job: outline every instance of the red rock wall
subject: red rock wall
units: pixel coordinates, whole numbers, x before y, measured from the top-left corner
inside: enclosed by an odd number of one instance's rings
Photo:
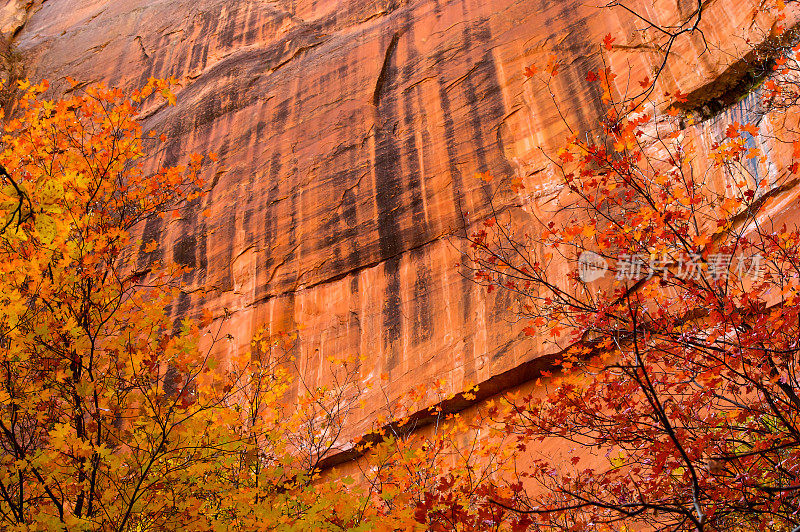
[[[443,376],[455,390],[492,379],[498,389],[525,380],[533,362],[547,351],[541,340],[525,337],[503,312],[503,299],[488,298],[456,268],[463,245],[456,236],[461,227],[485,216],[493,186],[473,178],[475,171],[524,176],[530,187],[516,202],[543,213],[556,179],[545,171],[537,145],[554,146],[565,130],[559,111],[578,132],[589,129],[602,111],[599,91],[585,80],[586,72],[611,65],[620,73],[618,90],[652,72],[664,57],[653,48],[659,34],[634,31],[643,26],[621,10],[600,9],[572,0],[236,0],[49,0],[39,3],[7,2],[0,24],[25,55],[31,78],[49,78],[56,91],[63,89],[65,76],[133,88],[154,77],[176,76],[182,83],[176,106],[153,109],[144,122],[172,139],[161,155],[168,164],[191,152],[217,152],[221,161],[209,178],[209,194],[174,222],[143,227],[145,239],[156,237],[163,243],[155,255],[140,255],[142,263],[159,256],[196,267],[172,312],[192,316],[209,307],[217,318],[230,314],[225,327],[231,336],[218,347],[220,354],[248,349],[252,333],[263,325],[271,332],[298,331],[293,353],[310,384],[323,377],[328,355],[358,353],[367,357],[360,370],[363,381],[388,373],[392,398],[412,386]],[[709,50],[697,34],[678,39],[658,90],[690,92],[711,82],[748,49],[745,39],[762,40],[773,21],[764,16],[749,24],[756,1],[719,0],[705,3],[702,25]],[[630,6],[661,24],[690,18],[695,0],[635,0]],[[532,63],[543,65],[553,53],[562,63],[561,72],[548,87],[523,78],[523,68]],[[371,418],[369,411],[353,419],[348,437],[357,435]],[[607,32],[616,37],[611,52],[599,46]],[[370,412],[381,405],[381,396],[374,392],[367,397]]]

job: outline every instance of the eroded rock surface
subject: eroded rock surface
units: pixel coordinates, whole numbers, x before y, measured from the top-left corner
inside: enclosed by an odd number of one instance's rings
[[[622,10],[600,9],[584,2],[560,0],[236,0],[49,0],[19,16],[19,2],[9,2],[5,9],[18,15],[16,43],[27,59],[31,78],[47,77],[59,91],[66,76],[134,88],[152,77],[177,77],[182,83],[176,106],[153,109],[144,123],[172,138],[161,155],[167,164],[190,152],[219,153],[220,163],[208,176],[210,193],[175,222],[144,227],[145,239],[158,238],[162,244],[156,255],[140,254],[142,264],[159,255],[195,268],[172,312],[193,317],[207,307],[219,318],[229,313],[225,328],[233,338],[216,347],[220,354],[248,349],[253,331],[265,325],[270,333],[298,331],[293,351],[309,384],[324,378],[326,359],[331,354],[361,353],[367,357],[360,370],[363,381],[388,373],[393,398],[412,386],[443,376],[456,390],[514,369],[545,354],[544,344],[521,333],[521,326],[508,321],[503,301],[488,297],[459,271],[461,228],[485,217],[494,187],[473,177],[476,172],[522,176],[530,186],[517,202],[535,210],[546,205],[556,181],[544,169],[538,146],[554,146],[566,130],[562,115],[577,132],[590,129],[603,109],[597,86],[586,81],[586,72],[610,65],[635,81],[653,73],[663,59],[652,43],[659,35],[634,31],[642,26]],[[745,39],[764,39],[772,20],[751,20],[756,1],[722,0],[704,3],[703,27],[709,50],[697,34],[678,39],[658,89],[690,93],[722,73],[747,47]],[[696,1],[639,1],[630,6],[658,23],[673,23],[692,17]],[[523,77],[524,67],[535,63],[543,67],[554,54],[562,70],[548,85]],[[357,435],[371,419],[369,411],[354,419],[348,437]],[[367,400],[370,412],[381,405],[382,397],[375,391]],[[608,32],[616,37],[610,52],[599,44]]]

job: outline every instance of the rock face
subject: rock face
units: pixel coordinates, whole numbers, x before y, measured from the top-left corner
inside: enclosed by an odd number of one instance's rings
[[[3,29],[16,32],[15,44],[25,55],[31,78],[48,78],[56,91],[64,88],[64,76],[133,88],[152,77],[176,77],[182,83],[176,106],[152,109],[144,123],[171,138],[161,155],[168,164],[191,152],[217,152],[221,161],[208,175],[209,193],[175,222],[143,228],[145,239],[159,238],[163,257],[195,268],[172,312],[195,317],[205,307],[221,319],[231,338],[216,347],[220,355],[248,349],[252,334],[261,326],[270,334],[298,332],[290,350],[309,385],[324,379],[327,356],[358,353],[366,357],[359,370],[363,382],[387,374],[392,397],[435,378],[445,378],[455,390],[513,372],[547,353],[543,343],[523,335],[503,312],[503,301],[488,297],[459,271],[460,230],[488,215],[493,186],[473,177],[476,172],[521,176],[529,186],[516,202],[531,210],[545,204],[556,180],[546,172],[537,146],[554,146],[566,130],[562,115],[577,132],[589,129],[603,110],[598,89],[585,80],[586,72],[609,65],[622,72],[617,90],[625,91],[624,79],[639,80],[652,73],[663,59],[654,46],[659,33],[635,31],[645,25],[620,9],[602,9],[574,0],[47,0],[40,5],[9,1],[3,11]],[[710,50],[696,33],[676,40],[658,89],[691,93],[712,82],[747,49],[744,39],[763,40],[772,22],[766,15],[750,23],[757,1],[719,0],[704,7],[702,28]],[[631,8],[664,25],[692,18],[696,1],[633,0]],[[525,79],[523,67],[536,63],[542,68],[553,55],[561,62],[561,71],[548,86]],[[360,434],[383,398],[370,391],[367,410],[354,419],[345,438]],[[599,44],[608,33],[616,37],[610,51]]]

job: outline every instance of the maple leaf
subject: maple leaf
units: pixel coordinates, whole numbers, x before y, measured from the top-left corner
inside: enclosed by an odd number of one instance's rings
[[[527,78],[531,78],[535,76],[537,70],[535,65],[531,65],[524,68],[524,76]]]
[[[494,177],[490,174],[491,173],[487,171],[485,172],[477,172],[474,177],[488,183],[492,181],[493,181]]]
[[[612,50],[612,44],[615,39],[612,37],[610,33],[606,34],[603,40],[603,45],[606,50]]]
[[[750,123],[745,123],[745,124],[741,126],[741,129],[748,133],[753,137],[756,137],[759,133],[759,129],[757,125]]]
[[[558,58],[553,54],[549,59],[546,68],[547,72],[549,73],[551,77],[555,77],[557,75],[560,65]]]
[[[200,323],[200,327],[206,327],[212,323],[214,319],[213,313],[208,309],[203,309],[201,318]]]
[[[732,123],[727,126],[725,133],[727,138],[735,138],[739,137],[739,124],[737,123]]]

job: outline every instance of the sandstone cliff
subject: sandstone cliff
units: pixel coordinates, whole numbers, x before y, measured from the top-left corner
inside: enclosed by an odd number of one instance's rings
[[[173,223],[147,225],[144,234],[163,243],[155,255],[141,255],[142,264],[158,255],[195,268],[172,312],[192,316],[209,307],[230,334],[218,355],[247,349],[255,329],[265,325],[270,334],[297,331],[292,353],[309,383],[323,378],[328,355],[357,352],[367,357],[360,370],[364,381],[386,372],[395,397],[411,386],[443,376],[455,390],[479,382],[496,391],[530,379],[547,348],[503,314],[503,301],[488,297],[456,267],[463,247],[458,231],[487,215],[493,185],[473,178],[474,172],[522,176],[530,186],[515,201],[528,210],[545,209],[556,179],[546,173],[538,146],[554,146],[565,130],[561,114],[579,131],[589,129],[602,109],[598,90],[584,79],[586,72],[608,65],[627,74],[618,81],[642,79],[661,64],[657,33],[635,31],[643,25],[626,12],[569,0],[146,0],[55,0],[24,2],[11,0],[0,13],[2,26],[25,56],[31,78],[47,78],[61,91],[66,76],[132,88],[152,77],[177,77],[182,83],[176,106],[152,109],[144,125],[165,132],[172,139],[160,155],[167,164],[190,152],[217,152],[221,160],[208,179],[210,193]],[[720,0],[702,2],[704,39],[695,34],[677,40],[658,90],[690,93],[698,105],[722,99],[735,84],[729,67],[768,33],[771,19],[751,21],[756,1]],[[635,0],[629,7],[664,25],[681,21],[693,15],[696,1]],[[555,54],[562,68],[548,90],[524,78],[524,66],[545,63]],[[369,410],[354,420],[348,437],[358,435],[370,418]],[[611,51],[599,45],[608,32],[616,37]],[[379,407],[381,396],[368,396],[368,410]]]

